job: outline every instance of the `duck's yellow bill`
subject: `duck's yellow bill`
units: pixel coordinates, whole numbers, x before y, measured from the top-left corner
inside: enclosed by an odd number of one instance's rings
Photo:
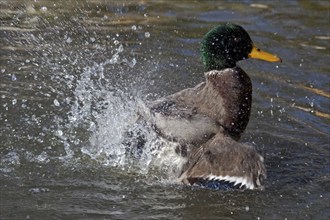
[[[281,58],[277,57],[277,56],[261,50],[258,48],[254,46],[253,47],[253,48],[249,55],[247,56],[250,58],[259,59],[264,60],[270,62],[282,62]]]

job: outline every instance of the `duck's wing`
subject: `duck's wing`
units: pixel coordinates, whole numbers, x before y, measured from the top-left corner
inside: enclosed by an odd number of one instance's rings
[[[194,105],[194,102],[188,100],[193,98],[200,86],[197,87],[183,90],[179,92],[159,100],[149,103],[150,115],[151,121],[157,131],[166,138],[178,141],[183,141],[186,143],[200,144],[204,143],[222,129],[216,121],[208,116],[199,112],[198,107]]]
[[[211,182],[223,182],[230,183],[233,187],[240,188],[246,188],[251,189],[258,188],[262,188],[263,181],[266,177],[266,171],[263,162],[263,157],[257,153],[257,151],[251,146],[237,142],[231,138],[221,133],[217,133],[213,138],[203,145],[193,153],[192,153],[188,163],[187,168],[182,174],[179,180],[186,184],[193,184],[206,185]]]
[[[220,71],[214,70],[205,73],[206,81],[198,85],[193,88],[185,89],[166,97],[163,99],[155,101],[151,107],[151,109],[154,113],[158,113],[163,118],[169,119],[170,118],[190,120],[196,122],[200,122],[205,125],[208,123],[211,128],[215,123],[218,127],[220,126],[232,137],[236,140],[238,140],[248,124],[251,109],[252,91],[252,86],[251,81],[247,74],[239,67],[234,68],[228,68]],[[197,115],[197,119],[193,117]]]
[[[166,97],[149,103],[149,107],[152,113],[159,113],[164,116],[182,118],[190,119],[193,115],[197,113],[198,106],[196,105],[195,101],[205,86],[205,83],[201,83],[196,86],[192,88],[188,88],[175,93]]]
[[[164,117],[170,117],[182,119],[187,119],[191,118],[195,113],[196,115],[196,108],[193,106],[184,105],[177,100],[176,100],[172,98],[166,98],[159,100],[155,101],[150,104],[150,109],[153,114],[160,114]]]

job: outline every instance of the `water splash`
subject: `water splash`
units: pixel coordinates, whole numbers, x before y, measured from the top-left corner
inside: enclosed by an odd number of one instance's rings
[[[108,66],[115,66],[125,62],[130,68],[134,68],[137,63],[136,59],[129,60],[120,54],[125,50],[120,44],[110,59],[100,63],[95,63],[91,66],[84,68],[80,77],[77,81],[73,93],[73,97],[68,101],[71,105],[65,123],[58,119],[55,135],[63,142],[65,154],[59,159],[69,162],[73,162],[82,157],[86,158],[104,166],[108,166],[119,167],[125,170],[146,174],[151,172],[158,171],[166,176],[178,175],[179,171],[176,164],[180,165],[185,161],[177,157],[175,150],[176,143],[172,143],[158,136],[149,123],[140,115],[148,115],[148,110],[143,102],[139,97],[135,97],[122,90],[112,83],[109,77],[116,74],[109,71]],[[60,107],[60,103],[55,98],[54,105]]]

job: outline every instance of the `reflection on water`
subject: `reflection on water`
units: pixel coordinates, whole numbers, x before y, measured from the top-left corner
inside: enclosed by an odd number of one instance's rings
[[[289,1],[280,4],[276,1],[262,2],[166,1],[32,1],[1,1],[1,8],[0,118],[1,124],[0,158],[1,192],[0,219],[78,218],[137,219],[155,218],[212,219],[283,219],[287,218],[312,219],[329,219],[329,129],[330,120],[329,103],[330,91],[329,70],[329,1]],[[197,84],[203,80],[203,68],[199,59],[199,43],[202,36],[217,23],[227,21],[235,22],[246,28],[257,45],[281,56],[284,62],[278,65],[249,60],[239,64],[252,78],[254,89],[253,109],[250,122],[242,141],[254,144],[265,157],[268,174],[265,191],[224,192],[183,186],[174,183],[171,173],[171,159],[165,160],[164,154],[169,155],[171,150],[160,153],[156,150],[170,144],[160,138],[147,126],[136,124],[137,112],[144,100],[151,100]],[[128,153],[123,143],[127,129],[133,129],[138,126],[146,137],[148,150],[138,161],[132,152]]]

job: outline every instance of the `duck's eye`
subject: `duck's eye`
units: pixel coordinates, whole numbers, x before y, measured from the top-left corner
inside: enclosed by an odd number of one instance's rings
[[[258,47],[257,50],[259,53],[261,51]]]
[[[237,37],[235,37],[234,40],[235,42],[239,42],[241,39]]]

